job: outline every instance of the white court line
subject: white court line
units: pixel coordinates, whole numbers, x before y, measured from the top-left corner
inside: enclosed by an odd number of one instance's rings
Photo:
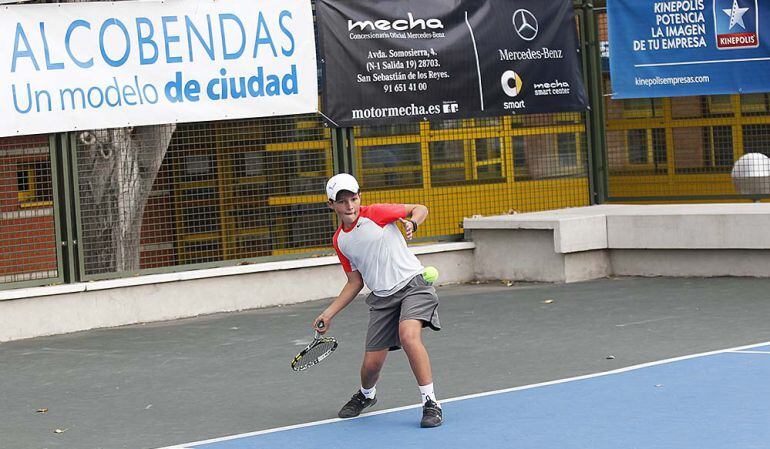
[[[770,341],[761,343],[683,356],[635,365],[604,372],[590,374],[539,383],[516,387],[439,400],[443,404],[458,401],[542,387],[576,381],[623,373],[649,367],[718,354],[739,352],[746,353],[757,353],[768,354],[768,352],[756,351],[745,351],[753,348],[770,345]],[[276,428],[228,436],[164,447],[159,449],[190,449],[194,446],[231,440],[320,425],[343,421],[340,417],[325,420],[299,424]],[[345,419],[345,421],[421,407],[421,403],[412,405],[362,414],[357,417]]]
[[[615,327],[627,327],[625,326],[644,324],[660,321],[674,319],[687,316],[685,315],[678,315],[676,316],[670,316],[651,319],[633,322],[624,323],[620,324],[616,324]]]
[[[733,353],[750,354],[757,354],[770,355],[770,351],[759,351],[741,350],[738,350],[734,351],[729,351]]]

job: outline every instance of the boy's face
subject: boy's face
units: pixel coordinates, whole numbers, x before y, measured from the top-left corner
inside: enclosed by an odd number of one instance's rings
[[[342,191],[337,196],[336,201],[328,200],[329,208],[335,211],[342,222],[345,226],[350,226],[356,221],[359,216],[361,204],[360,194],[347,191]]]

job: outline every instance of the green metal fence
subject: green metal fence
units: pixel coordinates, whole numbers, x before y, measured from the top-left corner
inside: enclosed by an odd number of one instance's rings
[[[605,60],[602,65],[602,91],[606,113],[606,158],[608,166],[607,197],[608,201],[674,202],[697,201],[749,201],[767,197],[767,195],[743,195],[736,189],[731,174],[735,162],[748,153],[770,154],[770,96],[765,93],[740,95],[722,95],[616,100],[612,99],[612,82],[608,68],[608,47],[613,44],[608,39],[606,9],[595,9],[599,40],[604,43]],[[770,171],[770,161],[762,163],[764,170]],[[759,190],[770,191],[770,185],[764,185]]]
[[[0,252],[0,285],[25,286],[61,282],[59,240],[55,202],[57,194],[55,173],[52,168],[53,139],[44,135],[0,139],[0,241],[2,245]]]
[[[545,114],[336,129],[326,128],[318,115],[310,115],[85,131],[45,136],[0,139],[0,288],[82,281],[327,254],[332,254],[331,237],[337,224],[323,194],[326,178],[342,170],[358,176],[365,202],[422,203],[431,209],[429,220],[420,229],[418,242],[462,239],[462,218],[477,215],[507,214],[587,205],[610,200],[657,202],[740,199],[730,180],[731,165],[744,153],[770,151],[770,99],[767,94],[660,99],[611,100],[611,80],[602,56],[608,46],[605,11],[585,1],[576,5],[576,25],[581,41],[585,79],[592,108],[584,113]]]
[[[332,132],[314,115],[275,118],[169,125],[131,129],[81,132],[74,136],[77,159],[80,275],[86,279],[113,277],[118,273],[155,272],[182,266],[213,266],[233,264],[241,261],[313,251],[328,247],[328,237],[334,228],[331,215],[325,205],[323,194],[326,179],[334,173]],[[133,215],[126,213],[126,209],[137,212]]]
[[[327,208],[323,188],[329,176],[341,171],[353,172],[361,181],[364,202],[422,203],[431,208],[430,220],[419,229],[418,242],[462,239],[462,218],[475,215],[506,214],[590,204],[588,113],[566,113],[445,121],[334,130],[326,127],[317,115],[311,115],[83,131],[39,138],[54,143],[55,151],[38,150],[50,173],[61,173],[60,187],[42,170],[29,172],[33,183],[47,193],[45,205],[30,207],[46,217],[43,221],[26,220],[22,226],[32,235],[48,232],[38,253],[18,254],[7,266],[1,287],[14,288],[22,278],[37,284],[84,281],[333,253],[330,240],[337,225],[335,215]],[[7,206],[20,216],[23,181],[14,181],[7,190],[17,201]],[[0,234],[0,245],[12,249],[19,232],[11,230]],[[32,265],[40,257],[48,263],[45,269]]]

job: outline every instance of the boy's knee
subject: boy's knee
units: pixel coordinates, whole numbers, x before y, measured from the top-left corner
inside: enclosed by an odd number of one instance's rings
[[[399,336],[402,346],[407,349],[410,347],[421,344],[421,329],[412,327],[402,327],[399,331]]]

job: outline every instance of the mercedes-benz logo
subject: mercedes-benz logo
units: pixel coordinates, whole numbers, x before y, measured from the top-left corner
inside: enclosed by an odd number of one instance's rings
[[[518,9],[513,14],[512,20],[515,30],[519,37],[526,41],[532,41],[538,35],[538,23],[533,13],[525,9]]]

